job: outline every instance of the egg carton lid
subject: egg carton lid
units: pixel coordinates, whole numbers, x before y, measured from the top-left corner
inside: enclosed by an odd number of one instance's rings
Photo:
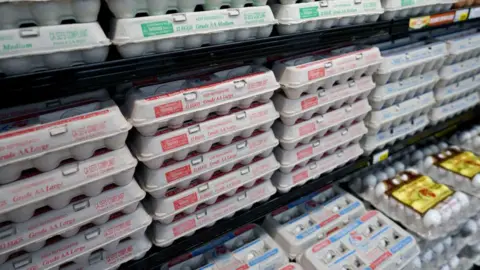
[[[23,57],[35,55],[40,55],[89,49],[108,46],[112,43],[108,40],[98,22],[86,23],[70,24],[51,26],[44,26],[4,30],[0,30],[0,59],[6,59],[18,57]]]
[[[473,91],[480,88],[480,74],[468,78],[456,83],[447,86],[439,89],[434,89],[436,100],[440,102],[447,99]]]
[[[456,100],[452,102],[439,107],[436,107],[431,111],[430,118],[433,122],[440,121],[458,112],[465,110],[474,106],[480,102],[480,97],[478,92],[474,92],[462,98]]]
[[[388,0],[386,1],[382,1],[383,8],[387,11],[393,11],[405,9],[410,8],[422,7],[427,6],[439,4],[453,4],[457,2],[457,0],[442,0],[438,1],[432,0],[401,0],[403,1],[397,0]]]
[[[451,80],[464,73],[475,70],[479,68],[480,68],[480,57],[474,57],[476,58],[471,58],[465,61],[454,64],[453,65],[443,66],[439,71],[440,76],[442,80]]]
[[[113,44],[120,46],[132,43],[137,43],[194,35],[202,35],[233,30],[273,25],[277,23],[269,6],[256,6],[258,7],[235,8],[224,9],[200,12],[193,12],[181,13],[126,19],[114,19],[111,37]]]

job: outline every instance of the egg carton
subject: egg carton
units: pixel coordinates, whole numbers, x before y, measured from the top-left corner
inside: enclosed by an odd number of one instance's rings
[[[303,268],[299,265],[295,263],[290,263],[278,269],[281,270],[303,270]]]
[[[309,1],[300,1],[301,3],[294,2],[290,4],[271,4],[272,9],[275,16],[279,23],[277,27],[279,34],[284,35],[316,30],[317,29],[325,29],[340,26],[356,25],[364,23],[376,22],[384,11],[379,0],[343,0],[337,1],[328,0],[319,2]]]
[[[167,224],[171,223],[174,219],[176,215],[183,212],[189,214],[195,212],[198,206],[203,203],[210,205],[214,204],[221,195],[233,196],[241,186],[248,187],[254,186],[256,180],[261,179],[270,179],[274,172],[279,166],[273,155],[263,159],[255,160],[247,166],[241,165],[234,167],[232,171],[227,173],[217,172],[209,181],[193,181],[187,188],[175,188],[170,190],[165,194],[165,198],[159,199],[151,196],[147,202],[147,205],[154,218],[162,223]]]
[[[48,25],[58,25],[67,20],[74,20],[79,23],[85,23],[96,22],[100,7],[100,0],[72,0],[62,1],[58,0],[42,1],[22,1],[2,0],[0,3],[0,12],[1,16],[0,25],[0,29],[10,29],[19,28],[24,24],[34,23],[39,26]]]
[[[23,180],[5,185],[0,187],[0,222],[6,221],[23,222],[31,218],[34,214],[35,210],[44,206],[48,206],[54,209],[60,209],[66,206],[70,203],[71,199],[79,195],[85,195],[90,197],[99,195],[103,187],[109,184],[114,183],[118,185],[126,185],[131,182],[137,162],[131,155],[127,148],[125,147],[118,150],[106,152],[100,151],[96,156],[84,161],[68,163],[61,166],[57,169],[46,173],[27,175]]]
[[[343,84],[347,83],[349,79],[360,79],[362,75],[371,76],[378,68],[382,60],[379,48],[373,47],[368,48],[351,46],[345,48],[329,51],[331,52],[321,51],[315,52],[304,56],[289,58],[277,61],[273,64],[273,70],[286,96],[290,99],[299,99],[303,93],[316,94],[319,90],[332,88],[336,82]]]
[[[318,241],[327,237],[338,229],[342,228],[365,213],[365,209],[362,202],[338,187],[327,186],[321,190],[312,193],[274,211],[266,216],[263,225],[265,229],[271,236],[287,253],[291,260],[299,257],[306,249],[314,244]]]
[[[459,63],[442,67],[439,71],[440,79],[436,86],[437,89],[445,87],[452,84],[456,83],[480,73],[480,57],[476,57]]]
[[[449,10],[456,1],[450,0],[434,1],[436,0],[413,0],[409,1],[389,0],[383,0],[382,3],[385,11],[380,18],[383,20],[395,20],[408,18],[417,16],[422,15],[427,15],[444,12]]]
[[[370,94],[369,99],[370,104],[374,110],[380,110],[382,109],[415,97],[423,94],[434,89],[436,83],[438,82],[439,78],[437,71],[431,71],[424,74],[415,76],[399,81],[390,83],[386,85],[377,86]]]
[[[110,42],[97,22],[92,23],[34,27],[4,30],[0,30],[0,69],[0,74],[13,75],[52,69],[64,68],[80,64],[87,64],[103,62],[107,58]],[[34,1],[37,3],[44,3],[40,1]]]
[[[252,162],[255,157],[268,157],[272,152],[274,147],[278,145],[278,141],[271,130],[266,132],[255,131],[252,136],[246,139],[238,137],[233,140],[229,146],[213,145],[209,152],[202,154],[195,152],[188,155],[186,159],[180,161],[168,160],[161,168],[152,170],[141,164],[137,170],[137,178],[145,191],[152,193],[164,194],[172,187],[185,188],[195,179],[203,181],[210,179],[216,171],[228,172],[232,170],[234,166],[239,163],[246,165]]]
[[[427,115],[423,115],[419,117],[414,119],[408,122],[405,122],[388,130],[383,131],[378,133],[374,135],[367,135],[363,137],[361,144],[366,154],[370,154],[377,149],[381,149],[388,145],[392,145],[398,140],[402,140],[406,137],[422,130],[429,124],[429,120]]]
[[[121,216],[115,216],[105,224],[91,227],[77,234],[76,236],[58,241],[47,246],[35,252],[23,254],[11,259],[0,266],[1,270],[28,269],[59,269],[61,265],[72,262],[82,265],[88,264],[92,252],[102,249],[108,252],[113,251],[118,247],[120,241],[125,238],[138,239],[142,238],[148,225],[152,222],[151,217],[146,213],[141,205],[136,211],[130,214]]]
[[[403,123],[419,117],[428,113],[436,103],[436,101],[433,92],[430,91],[413,98],[380,110],[375,110],[370,112],[365,121],[365,123],[369,130],[368,132],[370,135],[374,135],[380,132],[386,131]]]
[[[158,131],[153,137],[148,137],[142,136],[138,133],[133,136],[130,148],[139,161],[143,162],[149,169],[157,169],[161,167],[164,161],[172,158],[178,161],[183,160],[191,153],[195,151],[202,153],[208,152],[211,148],[213,144],[218,143],[222,145],[229,145],[235,137],[240,136],[244,138],[250,137],[256,129],[268,131],[274,122],[279,116],[272,102],[264,104],[255,103],[247,109],[232,109],[228,115],[219,116],[214,114],[210,116],[204,121],[199,123],[193,122],[184,123],[182,127],[177,129],[163,128]]]
[[[273,101],[280,114],[280,118],[285,125],[294,125],[296,121],[300,119],[307,120],[311,118],[314,114],[324,114],[333,109],[337,109],[346,104],[353,104],[356,100],[368,98],[369,93],[376,87],[371,77],[363,77],[357,80],[353,80],[341,85],[335,86],[329,89],[324,89],[312,94],[303,95],[298,99],[289,99],[283,93],[278,93],[273,96]]]
[[[468,60],[468,59],[480,56],[480,34],[476,33],[464,32],[457,33],[436,37],[436,39],[441,40],[446,42],[448,51],[448,55],[445,62],[445,65],[449,65]]]
[[[180,256],[162,265],[160,269],[165,270],[196,269],[212,270],[215,269],[242,269],[246,268],[254,270],[267,269],[277,269],[289,263],[288,259],[284,252],[272,238],[259,226],[255,224],[249,224],[242,227],[213,240],[209,243],[198,248],[189,253]]]
[[[479,92],[475,92],[470,94],[455,101],[442,106],[437,107],[433,108],[430,114],[430,119],[433,124],[435,124],[439,122],[452,117],[477,105],[480,101]]]
[[[95,197],[76,200],[64,208],[45,212],[23,223],[6,224],[0,225],[0,229],[2,237],[0,241],[0,263],[5,262],[8,257],[13,253],[19,250],[23,250],[29,252],[33,252],[38,250],[45,246],[47,239],[51,238],[57,235],[64,237],[71,237],[78,233],[81,226],[90,223],[97,225],[103,224],[107,222],[111,214],[115,213],[120,211],[127,214],[134,212],[136,210],[139,203],[145,196],[145,192],[134,181],[125,186],[106,190],[99,195]]]
[[[130,239],[123,241],[119,243],[115,250],[111,251],[100,250],[91,254],[88,260],[88,263],[84,265],[73,263],[66,266],[61,267],[62,270],[113,270],[117,269],[120,265],[129,261],[143,258],[153,245],[146,236],[142,236],[137,239]]]
[[[473,92],[478,92],[480,89],[480,75],[476,75],[465,79],[454,84],[449,85],[443,88],[435,89],[435,97],[437,101],[437,106],[441,106],[453,102],[458,99],[464,97]]]
[[[478,0],[459,0],[455,3],[454,7],[457,8],[461,8],[467,6],[469,6],[480,5],[480,1]]]
[[[349,145],[353,143],[359,143],[361,139],[368,131],[363,122],[359,122],[350,126],[329,134],[319,139],[314,140],[308,144],[301,145],[292,150],[285,150],[278,146],[274,151],[276,157],[280,164],[280,171],[284,173],[290,173],[296,166],[304,167],[312,160],[320,160],[325,155],[329,155],[339,150],[344,149]]]
[[[288,173],[283,173],[280,171],[275,172],[272,178],[273,183],[281,193],[289,192],[293,187],[302,185],[313,179],[317,178],[326,173],[328,173],[339,167],[343,166],[347,163],[356,159],[364,153],[359,144],[353,144],[343,149],[339,150],[330,155],[326,155],[317,161],[312,161],[303,167],[299,167]]]
[[[272,184],[270,180],[260,180],[255,183],[255,185],[249,188],[241,187],[237,191],[233,196],[220,196],[213,205],[203,204],[199,205],[194,213],[190,214],[181,213],[175,217],[172,223],[168,224],[163,224],[159,222],[154,222],[154,236],[152,240],[155,246],[165,247],[170,245],[176,240],[182,237],[187,237],[192,235],[199,229],[212,226],[219,220],[231,217],[238,211],[245,209],[249,209],[256,203],[266,201],[276,192],[276,188]]]
[[[180,13],[134,18],[116,19],[113,24],[111,39],[122,57],[127,58],[136,57],[148,54],[167,52],[180,49],[198,48],[205,44],[216,45],[230,42],[269,37],[273,29],[273,25],[277,23],[269,6],[256,6],[252,7],[214,10],[209,11]]]
[[[389,42],[385,43],[386,48],[381,51],[383,59],[382,63],[374,75],[375,82],[379,85],[383,85],[426,73],[433,70],[437,70],[441,68],[448,53],[446,44],[442,42],[429,43],[425,42],[415,42],[408,40],[407,46],[403,44],[404,40],[399,42],[400,46],[398,46],[396,42]]]
[[[362,100],[350,105],[346,105],[336,110],[328,112],[323,115],[318,115],[313,117],[309,120],[299,120],[294,126],[287,126],[278,120],[273,126],[274,132],[279,141],[282,148],[288,151],[294,150],[294,149],[301,144],[308,144],[315,138],[320,138],[329,132],[336,132],[342,127],[347,127],[356,122],[362,121],[370,110],[370,107],[367,100]]]
[[[306,269],[384,269],[401,269],[417,257],[420,252],[419,248],[414,237],[407,232],[401,227],[389,219],[379,211],[368,211],[356,220],[327,238],[308,248],[300,258],[299,262]]]
[[[127,94],[125,110],[126,117],[143,136],[153,136],[158,129],[164,127],[179,128],[185,121],[192,120],[199,122],[204,121],[212,112],[221,115],[226,115],[233,107],[248,108],[255,100],[264,103],[269,101],[274,91],[280,87],[275,78],[273,72],[263,67],[255,66],[245,66],[237,68],[218,72],[207,78],[175,81],[163,84],[148,86],[133,90]]]
[[[106,147],[114,150],[123,147],[131,125],[127,122],[114,102],[110,100],[105,102],[96,102],[67,109],[63,108],[52,112],[32,114],[27,117],[19,117],[11,119],[0,125],[0,150],[0,184],[6,184],[19,178],[23,170],[35,168],[43,172],[53,170],[64,160],[71,158],[78,160],[84,160],[92,156],[95,150]]]

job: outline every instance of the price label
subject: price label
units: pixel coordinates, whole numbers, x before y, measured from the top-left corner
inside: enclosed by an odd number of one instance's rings
[[[461,9],[456,11],[455,14],[454,22],[466,21],[468,19],[469,15],[469,9]]]
[[[387,149],[373,155],[372,159],[372,163],[375,164],[381,162],[385,160],[389,157],[389,150]]]

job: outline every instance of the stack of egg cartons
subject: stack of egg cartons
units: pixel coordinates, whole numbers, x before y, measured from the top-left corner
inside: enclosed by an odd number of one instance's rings
[[[435,104],[435,99],[432,91],[439,78],[437,70],[441,68],[447,53],[445,42],[428,43],[424,42],[415,42],[407,38],[389,42],[377,44],[382,51],[383,61],[378,70],[373,76],[377,87],[368,98],[373,109],[367,118],[366,123],[369,130],[362,145],[366,153],[370,153],[388,144],[392,144],[396,141],[423,129],[429,122],[428,113]]]
[[[67,266],[86,267],[97,262],[114,267],[124,262],[143,255],[152,246],[143,234],[152,219],[139,203],[146,194],[132,178],[137,162],[124,144],[131,126],[104,90],[13,108],[1,110],[0,157],[0,251],[1,269],[41,269]],[[123,255],[111,260],[103,254],[117,255],[120,251]]]
[[[465,31],[436,38],[446,42],[448,53],[444,66],[440,69],[439,73],[440,79],[436,85],[435,90],[436,106],[432,111],[430,117],[432,123],[435,124],[440,121],[450,118],[478,104],[480,100],[478,91],[480,87],[480,34],[473,31]]]
[[[371,108],[366,98],[375,85],[371,77],[380,64],[381,58],[378,48],[373,47],[367,48],[349,47],[327,52],[319,52],[303,56],[281,60],[275,63],[273,69],[282,87],[283,91],[276,94],[273,98],[276,107],[280,114],[280,120],[274,124],[273,129],[281,145],[275,149],[275,154],[280,164],[280,170],[274,174],[273,181],[280,192],[287,192],[295,186],[301,185],[350,161],[362,155],[363,151],[358,143],[363,136],[367,132],[363,120]]]
[[[196,48],[206,44],[216,45],[236,41],[242,41],[254,38],[264,38],[270,36],[273,26],[276,22],[270,7],[266,5],[267,0],[191,0],[153,1],[143,0],[134,1],[112,0],[105,0],[115,16],[111,38],[113,43],[124,58],[129,58],[148,54],[166,52],[175,50]]]
[[[333,27],[340,26],[355,25],[365,23],[371,23],[377,21],[383,11],[382,5],[380,0],[363,0],[359,1],[355,0],[324,0],[320,1],[304,0],[300,1],[294,0],[269,0],[269,3],[278,22],[277,29],[279,34],[283,35],[316,30],[317,29],[327,29]]]
[[[74,65],[101,62],[106,59],[110,42],[97,22],[97,16],[100,9],[100,0],[48,0],[44,1],[27,0],[23,1],[0,1],[0,73],[9,75],[58,68],[62,68]],[[71,24],[61,24],[70,21],[78,22]]]
[[[382,20],[395,20],[409,18],[422,15],[428,15],[442,12],[450,10],[453,4],[457,2],[456,0],[440,0],[442,1],[434,0],[382,0],[382,4],[385,10],[384,14],[382,16]]]
[[[151,85],[137,86],[128,93],[124,112],[137,131],[133,134],[130,146],[141,163],[137,171],[137,178],[142,186],[150,195],[145,204],[155,221],[153,243],[158,246],[169,246],[174,240],[192,234],[200,228],[212,225],[218,220],[231,216],[238,210],[251,207],[255,203],[267,199],[277,191],[270,181],[271,174],[280,167],[271,151],[279,144],[270,128],[279,115],[270,99],[279,86],[272,71],[260,66],[243,66],[194,78],[164,83],[155,82]]]

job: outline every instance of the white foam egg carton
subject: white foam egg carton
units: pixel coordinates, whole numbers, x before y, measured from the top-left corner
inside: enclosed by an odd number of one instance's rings
[[[117,149],[123,147],[131,125],[127,122],[114,102],[110,100],[103,102],[94,102],[89,104],[68,108],[32,114],[9,119],[0,125],[0,175],[0,184],[12,182],[20,177],[22,171],[31,168],[35,168],[41,171],[50,171],[57,167],[61,161],[71,158],[78,160],[84,160],[92,156],[95,150],[102,148]]]
[[[436,107],[433,108],[430,113],[430,117],[431,123],[435,124],[439,122],[452,117],[477,105],[480,101],[479,92],[474,92],[464,97],[460,98],[455,101],[446,104],[442,106]]]
[[[480,56],[480,34],[476,33],[465,32],[457,33],[436,37],[436,39],[445,41],[447,45],[449,55],[446,57],[445,65],[449,65],[467,60],[471,58],[478,57]]]
[[[170,11],[175,11],[179,13],[183,13],[194,12],[198,6],[202,6],[204,11],[218,10],[226,6],[230,8],[242,8],[247,5],[258,6],[265,6],[268,0],[166,0],[162,1],[142,0],[133,1],[111,0],[106,0],[107,3],[110,9],[116,18],[133,18],[139,14],[147,14],[150,16],[163,15]]]
[[[421,115],[420,117],[412,119],[411,121],[405,122],[397,126],[393,127],[388,130],[382,131],[374,135],[367,135],[363,138],[361,143],[364,150],[366,154],[370,154],[377,149],[381,149],[388,145],[393,145],[397,140],[401,140],[408,136],[420,131],[424,129],[429,123],[429,119],[427,115]]]
[[[118,185],[126,185],[132,181],[135,168],[137,162],[126,147],[117,150],[105,152],[101,151],[96,155],[89,159],[84,161],[67,163],[52,171],[44,173],[34,173],[31,175],[25,175],[25,178],[20,180],[0,187],[0,222],[5,221],[22,222],[31,218],[34,214],[35,210],[44,206],[48,206],[54,209],[59,209],[65,207],[70,203],[71,199],[79,195],[94,196],[99,195],[104,187],[109,184],[114,183]]]
[[[442,88],[455,83],[474,76],[480,72],[480,57],[475,57],[462,62],[442,67],[439,71],[440,79],[435,88]]]
[[[0,266],[1,270],[28,269],[58,269],[61,265],[72,262],[82,265],[88,265],[92,252],[102,249],[108,252],[116,250],[119,244],[120,240],[130,237],[132,239],[139,239],[143,237],[147,227],[152,221],[150,216],[146,213],[141,205],[135,212],[125,215],[112,216],[113,218],[103,225],[94,226],[80,232],[75,236],[55,242],[37,251],[31,253],[27,253],[11,259]]]
[[[334,233],[326,239],[320,241],[306,250],[301,256],[299,262],[305,269],[330,269],[334,270],[347,269],[401,269],[417,257],[420,252],[419,248],[414,237],[407,232],[401,227],[389,219],[379,211],[369,211],[345,227]]]
[[[342,166],[347,163],[356,159],[363,154],[363,151],[359,144],[353,144],[345,148],[337,151],[330,155],[323,156],[323,157],[316,161],[312,161],[303,167],[297,167],[287,174],[280,171],[275,172],[272,178],[273,183],[281,193],[285,193],[291,190],[293,187],[302,185],[324,174],[332,171],[337,168]]]
[[[232,169],[232,171],[226,173],[222,172],[215,173],[212,178],[206,181],[197,180],[192,182],[187,188],[174,188],[170,190],[165,194],[165,198],[155,198],[156,193],[152,195],[146,203],[155,219],[165,224],[171,223],[177,214],[184,212],[188,214],[195,212],[197,208],[200,204],[205,203],[210,205],[215,203],[219,196],[223,195],[232,196],[237,192],[237,189],[243,186],[250,187],[254,185],[256,180],[261,179],[269,179],[279,167],[278,163],[275,159],[274,154],[268,157],[256,159],[250,164],[246,165],[239,164]]]
[[[71,24],[52,26],[44,26],[4,30],[0,30],[0,70],[0,74],[12,75],[51,69],[64,68],[80,64],[88,64],[102,62],[107,58],[110,41],[105,35],[98,23],[93,23],[75,24]],[[38,3],[41,1],[34,1]]]
[[[2,0],[0,3],[0,14],[2,15],[0,21],[0,29],[9,29],[20,28],[21,24],[34,23],[39,26],[48,25],[59,25],[65,20],[74,20],[78,23],[85,23],[96,22],[100,7],[100,0],[58,0],[38,1],[32,0],[22,1]]]
[[[150,169],[157,169],[161,167],[164,161],[172,158],[178,161],[183,160],[187,157],[189,153],[196,151],[202,153],[207,153],[216,142],[225,145],[230,144],[235,137],[240,136],[244,138],[250,137],[256,129],[265,131],[269,130],[273,123],[279,116],[272,102],[263,104],[255,103],[247,109],[233,109],[226,115],[221,116],[212,114],[203,122],[186,122],[178,129],[165,128],[159,129],[154,136],[148,137],[138,134],[134,134],[130,147],[132,151],[136,156],[138,160],[142,162]]]
[[[436,83],[438,82],[439,78],[437,71],[431,71],[426,73],[408,78],[400,81],[389,83],[385,85],[378,86],[370,93],[369,100],[370,104],[374,110],[380,110],[382,109],[415,97],[423,94],[434,89]]]
[[[284,173],[289,173],[297,166],[304,167],[312,160],[320,160],[325,154],[328,155],[332,154],[337,151],[345,148],[352,143],[359,143],[361,139],[368,131],[363,122],[359,122],[322,137],[319,139],[315,139],[309,143],[301,145],[292,150],[285,150],[280,147],[275,148],[274,152],[277,159],[280,164],[280,171]]]
[[[259,226],[255,224],[249,224],[228,233],[223,236],[213,240],[209,243],[189,253],[180,256],[169,262],[163,264],[160,269],[165,270],[196,269],[212,270],[215,269],[241,269],[246,268],[254,270],[269,269],[278,269],[289,263],[288,258],[278,244]]]
[[[116,19],[113,24],[111,39],[124,59],[155,53],[167,52],[175,50],[196,48],[206,44],[214,45],[257,38],[264,38],[269,37],[273,29],[273,25],[277,23],[269,6],[253,6],[255,7],[234,8],[197,12],[178,13],[135,18]]]
[[[272,184],[270,180],[259,180],[250,188],[240,187],[233,196],[220,196],[213,205],[203,204],[199,205],[194,213],[190,214],[182,213],[176,216],[171,224],[163,224],[159,222],[153,222],[154,233],[153,242],[155,246],[165,247],[170,245],[179,238],[193,235],[199,229],[212,226],[219,220],[231,217],[238,211],[251,208],[253,204],[268,200],[276,192],[276,188]]]
[[[255,131],[251,137],[245,139],[238,137],[233,140],[230,145],[213,145],[209,152],[202,154],[195,152],[188,155],[187,158],[181,161],[170,160],[165,162],[160,169],[150,169],[142,164],[138,167],[136,176],[145,191],[163,196],[169,189],[175,187],[179,188],[186,187],[195,179],[199,179],[203,181],[210,179],[216,171],[228,172],[232,170],[236,164],[240,163],[246,165],[252,162],[255,157],[268,157],[272,152],[274,147],[278,145],[278,141],[274,136],[273,131],[270,130],[265,132]]]
[[[475,75],[475,76],[467,78],[463,80],[453,84],[451,84],[445,87],[434,90],[435,94],[435,97],[437,101],[437,106],[445,105],[454,101],[459,98],[464,97],[473,92],[480,90],[480,75]]]
[[[381,16],[382,20],[386,20],[403,19],[417,16],[422,15],[428,15],[450,10],[451,6],[457,1],[449,0],[436,1],[434,0],[411,0],[407,1],[393,0],[383,0],[382,5],[385,11]]]
[[[379,49],[375,47],[367,48],[352,46],[331,51],[318,51],[304,56],[289,58],[274,62],[273,70],[286,96],[291,99],[299,99],[303,93],[314,94],[319,90],[332,88],[336,82],[343,84],[347,83],[349,79],[360,79],[362,75],[371,76],[378,68],[382,59]]]
[[[292,126],[288,126],[279,121],[276,122],[273,126],[274,132],[279,141],[282,148],[289,151],[293,150],[301,144],[308,144],[315,138],[320,138],[329,132],[336,132],[342,127],[347,127],[356,122],[362,121],[370,110],[371,109],[366,98],[350,105],[346,105],[336,110],[331,111],[321,115],[316,115],[308,120],[299,120]]]
[[[153,136],[158,129],[167,126],[173,128],[179,127],[187,120],[204,121],[212,112],[221,115],[226,115],[233,107],[248,108],[255,100],[264,103],[269,101],[274,91],[280,87],[275,78],[273,72],[263,67],[255,66],[245,66],[218,72],[202,79],[181,80],[157,85],[152,85],[134,89],[127,94],[125,109],[126,117],[143,136]]]
[[[299,99],[289,99],[284,94],[280,93],[275,94],[272,99],[276,108],[280,114],[280,118],[285,125],[294,125],[296,121],[300,119],[307,120],[311,118],[314,114],[325,114],[327,111],[337,109],[346,104],[351,104],[360,99],[365,99],[375,87],[372,77],[368,76],[369,77],[363,77],[357,80],[353,80],[341,85],[335,86],[329,89],[323,89],[313,94],[302,95]]]
[[[86,198],[81,198],[71,203],[64,208],[56,210],[52,210],[42,213],[23,223],[13,223],[0,225],[1,236],[0,245],[1,249],[0,254],[0,263],[5,262],[9,255],[19,250],[23,250],[29,252],[33,252],[42,248],[46,243],[47,239],[51,238],[57,235],[64,237],[70,237],[78,233],[81,226],[90,223],[97,225],[103,224],[107,222],[111,214],[118,212],[129,214],[135,211],[141,200],[145,197],[145,193],[134,180],[128,185],[106,190],[96,197]]]
[[[435,97],[432,91],[430,91],[413,98],[380,110],[374,110],[370,112],[365,121],[365,123],[369,130],[369,134],[373,135],[399,125],[404,122],[410,121],[413,118],[417,118],[428,113],[436,103]]]
[[[445,42],[437,42],[433,43],[421,42],[416,42],[408,40],[401,40],[398,47],[397,42],[387,42],[379,47],[385,46],[386,48],[381,51],[383,61],[378,70],[374,75],[375,82],[379,85],[383,85],[426,73],[433,70],[437,70],[441,68],[448,53]]]
[[[102,250],[92,253],[88,259],[88,263],[84,265],[73,263],[69,264],[65,266],[62,266],[61,270],[111,270],[118,269],[119,266],[129,261],[139,259],[145,256],[152,246],[152,244],[146,236],[142,236],[137,239],[128,239],[119,243],[115,250],[111,251],[106,251]]]
[[[332,233],[348,224],[365,213],[364,204],[354,197],[338,187],[327,186],[326,188],[310,194],[274,211],[267,215],[262,226],[270,235],[286,252],[292,260],[296,258],[303,253],[306,249],[322,239],[326,238]]]
[[[383,11],[380,0],[342,0],[338,1],[327,0],[323,1],[306,1],[294,2],[290,4],[271,4],[275,17],[278,21],[277,29],[280,35],[284,35],[302,32],[311,31],[318,29],[325,29],[337,26],[357,25],[358,24],[373,22],[377,21]]]

